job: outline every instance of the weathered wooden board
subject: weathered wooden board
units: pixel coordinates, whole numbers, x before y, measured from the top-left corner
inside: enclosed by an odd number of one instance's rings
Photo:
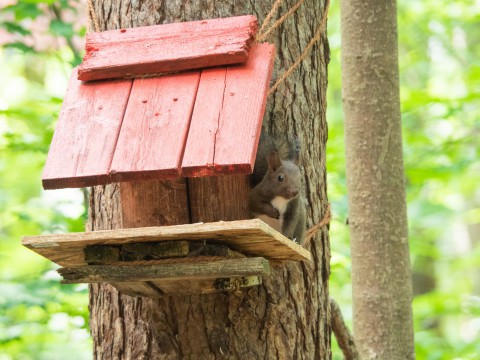
[[[83,83],[77,79],[77,69],[74,69],[70,78],[68,88],[52,141],[42,176],[42,181],[44,189],[53,189],[69,187],[83,187],[108,183],[110,167],[132,84],[131,80]]]
[[[254,40],[258,25],[256,18],[250,15],[207,20],[160,25],[89,33],[86,40],[86,54],[79,69],[78,78],[85,81],[166,72],[178,71],[245,62],[247,58],[249,49]]]
[[[189,206],[190,209],[191,223],[208,223],[222,221],[245,220],[250,219],[248,207],[248,200],[251,189],[247,175],[226,175],[222,176],[199,177],[188,178]]]
[[[190,223],[189,207],[187,179],[183,178],[179,178],[174,180],[139,182],[127,182],[119,183],[120,191],[121,215],[121,223],[118,227],[125,228],[135,228],[155,225],[156,226],[176,225]]]
[[[262,276],[243,276],[241,277],[220,278],[212,279],[195,278],[195,280],[182,279],[181,281],[175,280],[159,280],[143,283],[141,284],[147,284],[156,288],[158,292],[162,294],[175,295],[209,294],[228,291],[237,291],[249,287],[260,285],[262,282]],[[158,297],[148,289],[142,289],[141,292],[147,291],[146,295],[142,296],[154,297]],[[130,294],[125,288],[121,288],[123,293]],[[138,294],[139,288],[132,289]]]
[[[224,101],[225,81],[227,70],[226,68],[216,68],[202,71],[194,109],[185,148],[182,164],[182,175],[187,176],[210,176],[214,174],[214,161],[216,137],[219,126],[219,119]],[[232,146],[232,151],[235,151],[235,146]]]
[[[274,260],[298,260],[302,261],[311,260],[311,255],[309,251],[276,231],[259,219],[199,224],[191,224],[168,226],[96,231],[92,232],[44,235],[23,238],[22,244],[43,256],[60,265],[66,267],[83,266],[87,264],[84,259],[83,248],[90,245],[111,244],[124,244],[129,243],[180,240],[198,241],[224,244],[235,250],[251,256],[260,256]]]
[[[187,279],[194,280],[197,278],[204,279],[213,279],[256,275],[261,276],[270,274],[270,269],[269,262],[263,258],[259,257],[248,258],[230,259],[200,263],[185,263],[153,265],[118,266],[102,265],[95,265],[76,267],[67,267],[58,269],[58,271],[63,277],[62,283],[83,283],[116,282],[149,281],[162,279],[177,280]]]
[[[217,173],[252,173],[258,144],[260,136],[262,120],[264,115],[275,54],[275,47],[271,44],[258,44],[252,49],[252,53],[245,66],[230,66],[227,71],[224,103],[222,113],[219,120],[220,124],[217,134],[215,146],[215,169]],[[236,146],[231,146],[233,141]]]
[[[247,174],[252,172],[265,109],[271,75],[273,68],[275,49],[273,45],[264,43],[253,46],[248,60],[245,64],[232,66],[224,68],[203,70],[186,145],[182,166],[182,175],[187,176],[205,176],[219,173],[223,174],[240,173]]]
[[[256,44],[251,51],[251,55],[245,64],[145,79],[130,80],[83,83],[75,79],[76,70],[73,73],[43,175],[43,184],[46,189],[89,186],[117,182],[175,178],[181,175],[193,177],[235,173],[249,174],[253,169],[274,57],[274,46],[269,44]]]
[[[136,79],[134,82],[110,170],[113,181],[132,181],[175,178],[179,176],[185,140],[187,135],[200,77],[199,71],[145,79]]]

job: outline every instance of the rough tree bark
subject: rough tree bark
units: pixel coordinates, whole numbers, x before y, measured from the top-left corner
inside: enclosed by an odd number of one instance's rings
[[[378,0],[341,0],[343,103],[344,101],[347,180],[351,240],[354,338],[362,359],[414,359],[414,352],[411,301],[412,294],[407,227],[399,95],[396,7],[396,1]]]
[[[175,296],[156,299],[127,297],[119,293],[108,284],[91,285],[90,292],[91,329],[94,345],[94,357],[98,359],[214,359],[219,358],[242,359],[330,359],[330,321],[328,287],[330,248],[327,229],[323,229],[310,246],[315,260],[313,264],[273,264],[272,275],[264,279],[264,284],[238,293],[197,296]],[[248,182],[244,176],[225,177],[139,183],[126,183],[95,187],[90,198],[89,230],[240,219],[247,217]],[[328,52],[327,38],[322,38],[302,64],[269,100],[265,122],[270,131],[300,138],[303,143],[303,163],[307,185],[309,225],[323,217],[327,201],[326,193],[325,150],[327,131],[325,118]],[[110,1],[94,1],[96,15],[103,30],[247,14],[255,14],[261,23],[274,1],[248,2],[230,0],[212,1],[183,1],[171,2],[152,0],[126,2]],[[276,73],[282,73],[299,55],[314,33],[324,11],[324,1],[311,0],[306,2],[270,37],[277,45]],[[282,13],[296,1],[288,0],[281,9]]]

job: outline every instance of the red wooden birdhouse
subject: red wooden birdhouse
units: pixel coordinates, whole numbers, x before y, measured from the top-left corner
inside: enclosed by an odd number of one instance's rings
[[[253,16],[236,17],[93,33],[88,35],[84,62],[72,73],[41,180],[45,189],[102,185],[110,183],[241,174],[247,176],[253,169],[274,59],[274,46],[266,43],[254,44],[257,22]],[[309,260],[311,253],[256,219],[226,222],[115,230],[23,238],[23,244],[60,265],[65,282],[109,282],[129,295],[158,296],[165,293],[203,293],[236,289],[257,284],[269,271],[269,262],[265,258],[281,260]]]

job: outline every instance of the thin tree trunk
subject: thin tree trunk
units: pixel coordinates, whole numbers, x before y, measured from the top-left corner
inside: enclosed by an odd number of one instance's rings
[[[411,305],[412,293],[408,243],[399,95],[396,7],[395,1],[377,0],[341,0],[343,99],[344,103],[347,180],[351,240],[354,338],[362,359],[406,360],[414,358],[413,331]]]
[[[238,293],[195,296],[166,296],[160,299],[134,298],[123,295],[109,284],[91,285],[90,292],[91,329],[94,343],[94,358],[101,359],[330,359],[330,321],[328,285],[330,249],[328,231],[324,229],[311,244],[314,263],[272,264],[272,275],[265,278],[263,284]],[[223,177],[140,183],[127,183],[95,187],[92,192],[88,229],[92,230],[238,219],[247,217],[248,182],[245,176],[227,176]],[[320,220],[323,216],[327,202],[325,178],[325,146],[327,131],[325,118],[328,52],[326,37],[320,41],[300,67],[269,99],[265,121],[267,127],[273,132],[300,138],[303,143],[303,163],[307,181],[307,198],[309,202],[309,225]],[[261,22],[273,4],[273,0],[258,2],[241,2],[233,0],[172,2],[148,0],[139,2],[95,1],[95,10],[102,29],[112,29],[247,14],[255,14]],[[323,3],[311,0],[306,2],[271,36],[277,47],[276,69],[281,73],[294,61],[313,35],[323,13]],[[281,9],[282,14],[297,1],[285,1]]]

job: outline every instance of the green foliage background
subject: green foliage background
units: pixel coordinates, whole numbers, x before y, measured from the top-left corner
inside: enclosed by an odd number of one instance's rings
[[[476,0],[455,1],[413,0],[398,3],[399,39],[404,146],[411,251],[415,296],[413,304],[414,309],[417,359],[476,359],[480,353],[480,179],[479,147],[480,131],[480,2]],[[80,62],[86,20],[83,2],[71,1],[1,0],[0,5],[0,67],[0,292],[0,359],[88,359],[92,357],[91,341],[88,334],[88,297],[86,285],[60,286],[52,264],[19,245],[21,236],[55,232],[83,231],[85,218],[84,195],[80,190],[43,191],[39,180],[71,68]],[[331,230],[332,258],[331,293],[339,302],[347,320],[351,323],[350,264],[346,195],[340,64],[340,31],[338,2],[334,1],[330,11],[328,32],[331,50],[329,73],[328,106],[329,137],[327,150],[329,195],[334,214]],[[342,359],[340,351],[334,346],[334,359]]]

